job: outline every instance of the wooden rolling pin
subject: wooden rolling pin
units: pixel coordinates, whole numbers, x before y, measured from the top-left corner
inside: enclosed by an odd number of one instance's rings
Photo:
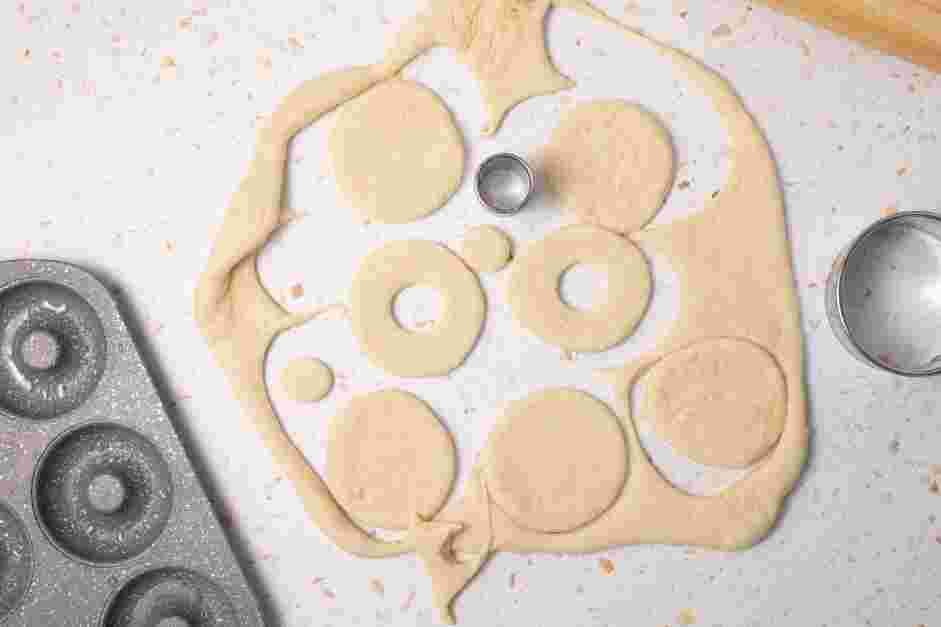
[[[941,0],[762,0],[765,4],[808,20],[891,54],[903,57],[937,72],[941,72]]]

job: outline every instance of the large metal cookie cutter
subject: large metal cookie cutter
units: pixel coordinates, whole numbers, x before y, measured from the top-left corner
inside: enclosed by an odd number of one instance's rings
[[[838,255],[827,283],[826,300],[828,319],[838,340],[857,358],[867,364],[902,376],[927,376],[941,373],[941,215],[929,212],[902,212],[883,219],[869,226]]]

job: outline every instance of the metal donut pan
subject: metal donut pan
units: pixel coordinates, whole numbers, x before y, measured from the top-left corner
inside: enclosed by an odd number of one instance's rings
[[[157,623],[193,627],[259,627],[265,624],[260,605],[167,412],[114,298],[100,281],[81,268],[58,260],[0,260],[0,592],[0,627],[149,627]]]

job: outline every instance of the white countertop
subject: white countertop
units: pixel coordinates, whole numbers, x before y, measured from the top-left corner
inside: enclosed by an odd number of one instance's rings
[[[219,0],[122,3],[108,0],[8,0],[0,10],[0,161],[4,207],[0,212],[0,257],[55,257],[87,266],[121,288],[146,334],[159,374],[231,520],[236,539],[245,546],[271,605],[274,625],[435,624],[428,581],[416,556],[374,562],[346,556],[327,542],[307,520],[290,486],[279,477],[254,434],[241,428],[239,409],[193,326],[190,292],[224,208],[253,150],[255,116],[269,111],[291,87],[328,69],[379,59],[387,35],[417,8],[414,3],[384,0],[285,2]],[[835,252],[885,209],[939,209],[941,80],[928,72],[765,9],[736,0],[601,2],[609,11],[719,67],[738,89],[772,141],[783,179],[806,337],[808,385],[814,438],[809,467],[770,538],[751,550],[733,555],[658,546],[630,547],[579,557],[497,555],[460,598],[455,609],[461,625],[676,625],[685,610],[694,612],[697,625],[936,625],[941,618],[941,496],[930,491],[932,464],[941,464],[940,378],[908,380],[870,369],[846,354],[831,334],[824,317],[823,286]],[[547,20],[551,51],[560,69],[580,82],[575,92],[534,99],[512,111],[496,139],[479,139],[484,113],[475,83],[448,51],[437,51],[414,63],[406,74],[434,87],[452,108],[470,147],[466,170],[500,148],[531,154],[542,145],[571,99],[616,96],[639,101],[664,117],[673,132],[682,169],[661,221],[698,204],[722,182],[725,141],[715,115],[656,56],[577,16],[557,11]],[[407,382],[385,377],[359,357],[343,321],[313,323],[277,342],[269,364],[273,374],[290,354],[319,354],[345,378],[323,406],[295,406],[273,392],[286,423],[315,464],[322,465],[322,429],[334,408],[354,390],[401,384],[427,398],[455,434],[465,474],[501,402],[539,384],[577,382],[605,397],[606,391],[590,381],[590,366],[616,364],[650,347],[669,322],[675,291],[667,268],[655,262],[655,279],[661,288],[637,336],[611,354],[563,363],[557,353],[516,332],[506,317],[498,276],[483,278],[495,312],[481,345],[462,370],[442,382]],[[288,229],[261,263],[264,279],[277,296],[297,282],[306,288],[302,305],[329,298],[347,282],[343,271],[376,240],[416,235],[454,244],[467,224],[496,221],[477,207],[468,179],[448,206],[426,221],[388,229],[354,226],[328,179],[321,124],[299,137],[292,154],[290,205],[313,215]],[[519,242],[530,240],[560,224],[555,210],[538,204],[508,226]],[[504,359],[506,374],[491,376],[496,358]],[[612,560],[614,574],[604,574],[599,558]],[[329,283],[317,264],[329,264]]]

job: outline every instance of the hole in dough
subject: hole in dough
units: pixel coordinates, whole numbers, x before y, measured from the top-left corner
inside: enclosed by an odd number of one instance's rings
[[[441,308],[441,297],[439,292],[433,288],[421,285],[405,287],[395,297],[393,303],[393,313],[398,324],[404,329],[417,332],[426,331],[440,318]]]
[[[582,263],[576,263],[562,274],[559,284],[559,291],[560,297],[565,304],[577,310],[586,311],[591,309],[603,300],[598,295],[603,295],[607,289],[607,273],[597,267]]]
[[[456,473],[456,454],[451,436],[426,403],[409,393],[398,390],[384,390],[354,397],[346,407],[331,421],[328,434],[326,473],[329,484],[336,499],[353,518],[364,525],[389,529],[404,529],[409,527],[416,513],[426,518],[434,516],[448,498]]]
[[[626,442],[618,420],[605,404],[588,394],[571,388],[555,388],[534,393],[522,399],[509,403],[490,436],[482,457],[488,488],[495,502],[520,526],[541,532],[563,532],[575,529],[597,518],[615,501],[621,492],[628,473]]]

